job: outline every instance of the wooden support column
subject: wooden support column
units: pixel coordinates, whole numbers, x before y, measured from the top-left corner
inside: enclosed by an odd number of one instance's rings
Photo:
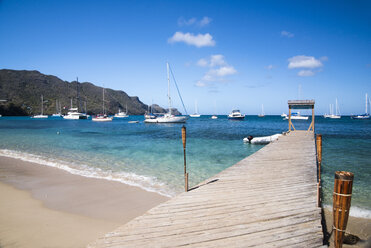
[[[184,160],[184,170],[185,186],[185,192],[189,191],[188,190],[188,174],[186,168],[186,128],[184,125],[182,128],[182,140],[183,144]]]
[[[322,153],[322,135],[320,134],[319,133],[316,137],[316,145],[317,157],[318,175],[317,192],[317,199],[318,207],[321,207],[321,171]]]
[[[341,248],[343,243],[344,235],[346,228],[349,215],[349,211],[351,203],[352,188],[353,182],[354,174],[350,172],[340,171],[335,172],[335,177],[333,197],[333,220],[334,242],[335,248]]]

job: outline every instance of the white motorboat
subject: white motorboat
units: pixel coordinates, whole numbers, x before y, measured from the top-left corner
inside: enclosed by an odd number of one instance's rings
[[[190,115],[190,117],[197,118],[201,116],[198,112],[197,101],[195,101],[195,113]]]
[[[127,104],[126,107],[126,112],[121,112],[121,110],[119,107],[119,112],[114,115],[115,118],[126,118],[130,116],[128,115],[127,114]]]
[[[291,116],[291,120],[308,120],[309,117],[307,116],[302,116],[301,117],[300,112],[296,112],[298,113],[293,113]],[[289,116],[286,116],[285,119],[288,120],[289,118]]]
[[[105,90],[103,87],[103,102],[102,106],[103,112],[102,114],[99,114],[93,117],[92,120],[92,121],[101,122],[105,122],[112,121],[113,119],[113,117],[108,117],[105,113],[105,93],[104,95]]]
[[[73,120],[83,119],[87,119],[87,115],[82,113],[78,112],[78,108],[73,108],[71,107],[68,111],[67,115],[64,115],[63,117],[64,119]]]
[[[101,122],[105,122],[112,121],[113,119],[113,117],[109,117],[106,115],[101,114],[94,116],[92,119],[92,121]]]
[[[264,108],[263,103],[261,106],[262,109],[261,112],[258,116],[259,117],[265,117]]]
[[[368,112],[368,96],[366,92],[365,110],[365,114],[359,115],[354,115],[350,117],[353,119],[369,119],[370,117],[369,113]]]
[[[286,118],[287,116],[287,114],[283,113],[282,112],[281,117]]]
[[[210,119],[218,119],[218,116],[214,115],[210,117],[212,118]]]
[[[244,138],[243,140],[245,143],[256,144],[267,144],[276,140],[278,140],[279,137],[283,135],[281,134],[276,134],[274,135],[261,137],[257,137],[249,136]]]
[[[245,117],[245,115],[242,115],[240,111],[241,110],[232,110],[232,112],[228,115],[228,119],[233,120],[243,120]]]
[[[155,118],[147,118],[143,121],[146,123],[185,123],[187,119],[185,116],[176,116],[172,114],[171,100],[170,93],[170,78],[169,69],[169,65],[167,62],[167,70],[168,90],[168,111],[169,112],[164,115],[160,116],[156,116]]]
[[[44,115],[43,112],[43,105],[44,101],[43,99],[43,95],[41,95],[41,114],[39,115],[35,115],[31,117],[34,118],[38,119],[43,118],[48,118],[48,115]]]

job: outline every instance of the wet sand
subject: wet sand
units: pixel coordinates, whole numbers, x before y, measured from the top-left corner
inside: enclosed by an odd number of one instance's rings
[[[4,248],[9,247],[84,247],[95,239],[138,216],[155,206],[169,199],[156,193],[148,192],[139,188],[111,181],[90,178],[74,175],[59,169],[15,159],[0,156],[0,247]]]

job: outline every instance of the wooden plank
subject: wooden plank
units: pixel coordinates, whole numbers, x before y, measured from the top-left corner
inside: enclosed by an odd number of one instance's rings
[[[295,131],[268,145],[224,171],[201,183],[193,190],[183,193],[156,207],[139,217],[92,243],[89,247],[229,247],[322,247],[322,231],[320,210],[317,206],[316,175],[316,163],[314,137],[306,132]]]

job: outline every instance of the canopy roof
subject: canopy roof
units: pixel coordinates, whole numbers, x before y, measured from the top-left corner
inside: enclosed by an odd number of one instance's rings
[[[310,109],[314,108],[315,101],[313,100],[289,100],[288,102],[289,108],[294,109]]]

